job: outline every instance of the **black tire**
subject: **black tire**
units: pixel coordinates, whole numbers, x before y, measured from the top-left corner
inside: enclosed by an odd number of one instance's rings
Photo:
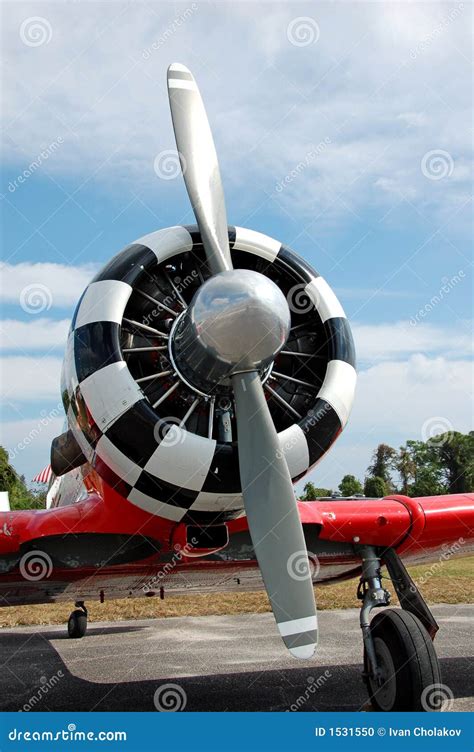
[[[380,688],[368,674],[368,661],[364,650],[364,663],[367,687],[373,708],[379,712],[406,711],[431,711],[437,709],[430,700],[430,696],[435,696],[437,687],[441,685],[441,678],[438,660],[430,637],[418,618],[409,612],[401,609],[387,609],[376,614],[370,626],[377,658],[384,674],[384,681]]]
[[[68,636],[71,638],[82,638],[86,634],[87,626],[87,617],[84,611],[78,609],[72,612],[69,618],[68,623]]]

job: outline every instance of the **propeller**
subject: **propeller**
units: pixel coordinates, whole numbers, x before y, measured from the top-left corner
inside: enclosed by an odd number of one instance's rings
[[[232,269],[224,194],[214,142],[202,99],[194,78],[186,67],[178,63],[173,63],[168,70],[168,90],[172,119],[181,167],[187,190],[198,224],[210,269],[213,274]]]
[[[190,362],[212,363],[211,371],[221,379],[231,379],[236,411],[240,473],[245,510],[254,549],[278,628],[286,646],[295,657],[305,659],[312,657],[317,643],[317,618],[315,601],[304,536],[290,474],[266,400],[259,371],[270,364],[286,342],[290,327],[290,315],[287,302],[279,288],[265,276],[249,270],[233,270],[229,246],[225,204],[217,157],[209,124],[202,100],[194,78],[185,66],[174,63],[168,70],[168,88],[174,131],[185,183],[201,234],[206,257],[213,276],[199,288],[184,317],[180,339],[189,344]]]

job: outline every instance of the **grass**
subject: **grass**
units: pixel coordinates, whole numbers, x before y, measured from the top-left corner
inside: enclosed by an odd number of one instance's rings
[[[157,618],[181,616],[219,615],[264,612],[269,610],[268,600],[264,592],[253,592],[233,593],[192,594],[166,597],[163,601],[158,598],[138,598],[107,601],[103,604],[88,601],[89,621]],[[474,556],[433,564],[411,567],[409,571],[428,603],[474,603],[474,586],[473,582]],[[0,608],[0,627],[11,627],[23,625],[39,625],[66,624],[73,605],[68,603]],[[356,598],[357,579],[330,585],[316,587],[318,609],[329,609],[358,607],[359,603]],[[396,604],[397,600],[390,582],[388,588],[392,594],[392,603]]]

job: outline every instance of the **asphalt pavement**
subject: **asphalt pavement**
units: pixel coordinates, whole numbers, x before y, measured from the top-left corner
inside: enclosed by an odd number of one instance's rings
[[[178,707],[191,711],[359,711],[368,710],[366,690],[361,677],[362,643],[357,609],[320,612],[320,645],[313,660],[301,662],[291,658],[284,649],[270,614],[252,614],[233,616],[186,617],[132,621],[91,623],[83,639],[68,639],[66,626],[8,628],[0,631],[0,710],[67,711],[153,711]],[[474,711],[473,662],[473,605],[438,605],[432,609],[441,628],[435,642],[442,670],[442,680],[455,698],[451,710]]]

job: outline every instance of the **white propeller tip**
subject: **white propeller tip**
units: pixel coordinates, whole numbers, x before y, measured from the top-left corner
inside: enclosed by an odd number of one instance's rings
[[[317,646],[318,632],[317,615],[315,613],[310,616],[278,623],[279,632],[292,656],[302,660],[310,659],[313,655]],[[294,645],[297,641],[305,643],[301,645]]]
[[[179,63],[173,63],[168,67],[167,80],[169,91],[178,89],[179,90],[189,90],[197,92],[197,86],[194,77],[187,67]]]
[[[168,69],[168,73],[178,72],[182,72],[187,73],[191,75],[190,71],[187,67],[182,64],[178,63],[171,63]]]
[[[302,660],[306,660],[311,658],[314,654],[316,647],[316,643],[290,648],[289,650],[292,656],[298,659]]]

